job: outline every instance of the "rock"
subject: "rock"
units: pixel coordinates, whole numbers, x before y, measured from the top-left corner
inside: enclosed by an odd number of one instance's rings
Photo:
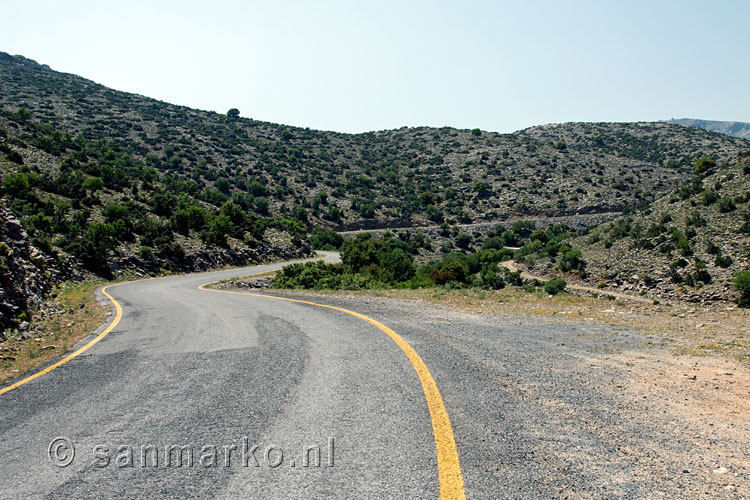
[[[28,234],[24,231],[18,218],[8,209],[0,206],[0,241],[8,247],[5,266],[2,274],[3,278],[0,282],[0,340],[5,338],[4,330],[13,325],[20,314],[37,308],[44,302],[46,293],[51,289],[52,284],[47,273],[47,260],[42,252],[31,245]],[[23,330],[28,328],[28,323],[22,321],[18,328]]]
[[[714,474],[721,475],[725,474],[729,472],[727,468],[722,466],[715,469],[713,471]]]

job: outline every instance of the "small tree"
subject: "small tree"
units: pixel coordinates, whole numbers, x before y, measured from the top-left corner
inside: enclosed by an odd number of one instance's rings
[[[491,191],[490,187],[487,182],[482,181],[478,181],[473,184],[472,189],[477,195],[481,197],[485,197],[489,195]]]
[[[463,249],[468,249],[471,244],[472,240],[471,236],[466,233],[461,233],[456,236],[455,241],[456,246]]]
[[[6,192],[12,196],[24,198],[27,195],[30,188],[30,184],[28,176],[23,173],[11,173],[6,175],[3,179],[2,185]]]
[[[575,271],[583,274],[586,264],[582,257],[582,252],[578,249],[571,249],[563,254],[559,262],[559,269],[564,272]]]
[[[737,300],[738,304],[742,307],[750,307],[750,271],[739,271],[733,281],[735,289],[736,289],[741,293]]]
[[[93,194],[95,192],[103,189],[104,185],[103,180],[99,177],[88,177],[83,181],[82,186],[81,184],[82,189],[86,190]]]
[[[218,215],[211,220],[206,231],[205,230],[202,236],[203,240],[207,243],[223,247],[228,246],[226,237],[234,232],[235,228],[230,219],[225,215]]]
[[[240,115],[240,111],[236,108],[232,108],[227,111],[227,117],[230,119],[234,120],[238,119]]]
[[[443,285],[450,282],[455,282],[464,283],[466,280],[466,272],[460,262],[454,261],[450,261],[443,264],[439,270],[437,268],[430,273],[430,278],[438,285]]]
[[[704,156],[697,160],[694,170],[696,174],[704,174],[709,172],[716,166],[716,162],[712,159]]]

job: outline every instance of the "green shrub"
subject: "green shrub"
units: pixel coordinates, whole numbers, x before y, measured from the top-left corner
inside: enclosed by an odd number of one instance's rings
[[[342,284],[343,266],[340,264],[327,264],[321,260],[311,262],[297,263],[285,266],[275,275],[271,282],[271,286],[276,288],[299,289],[336,289],[341,288]]]
[[[487,182],[482,181],[478,181],[473,184],[472,189],[478,196],[483,197],[489,196],[491,189]]]
[[[546,248],[539,240],[535,240],[525,245],[514,253],[514,259],[520,261],[525,257],[534,254]]]
[[[3,179],[2,186],[9,195],[20,198],[24,198],[28,195],[31,185],[30,179],[28,175],[23,173],[8,173]]]
[[[717,254],[715,260],[715,265],[720,266],[718,267],[726,268],[730,267],[733,262],[733,260],[730,256],[726,256],[719,254]]]
[[[728,197],[724,197],[719,200],[719,209],[720,213],[728,213],[733,211],[736,209],[736,205],[732,199]]]
[[[232,234],[235,228],[234,225],[226,215],[220,215],[212,218],[208,225],[208,228],[201,233],[201,237],[205,243],[225,247],[227,246],[227,236]]]
[[[714,203],[719,200],[719,196],[717,192],[711,189],[710,189],[703,192],[703,204],[708,206]]]
[[[321,227],[316,227],[311,230],[310,241],[313,249],[320,250],[335,250],[340,248],[343,242],[343,237],[339,234]]]
[[[436,206],[431,204],[426,207],[426,211],[428,219],[436,223],[442,223],[444,219],[444,216],[443,212],[439,210]]]
[[[114,203],[108,205],[103,209],[102,213],[107,222],[112,223],[118,220],[124,220],[129,218],[129,213],[128,209],[123,205]]]
[[[496,263],[492,262],[483,266],[480,276],[482,285],[484,288],[497,290],[505,287],[505,282]]]
[[[102,189],[103,189],[104,185],[103,180],[99,177],[88,177],[82,182],[81,187],[82,189],[87,190],[93,193]]]
[[[567,285],[566,281],[563,278],[555,277],[544,283],[544,291],[550,295],[556,295],[561,292],[564,291]]]
[[[430,278],[438,285],[443,285],[450,282],[466,283],[466,273],[464,268],[460,262],[455,261],[445,262],[441,267],[430,274]]]
[[[513,231],[504,231],[501,235],[501,240],[505,246],[516,247],[520,245],[521,236]]]
[[[353,239],[345,239],[341,246],[341,257],[346,273],[351,274],[360,274],[387,284],[401,283],[413,277],[415,272],[411,255],[406,252],[408,245],[403,241],[393,238],[385,240],[377,240],[364,233]]]
[[[688,226],[702,227],[706,225],[706,220],[699,211],[696,210],[691,213],[691,215],[687,217],[686,222]]]
[[[716,167],[716,163],[713,159],[704,156],[697,160],[695,166],[694,172],[699,175],[709,173],[712,169]]]
[[[582,257],[582,252],[578,249],[571,249],[561,256],[559,263],[559,269],[563,272],[568,272],[573,271],[583,273],[585,269],[586,264]]]
[[[699,269],[694,272],[693,277],[696,282],[701,282],[707,284],[712,282],[712,278],[710,274],[707,269],[703,268],[704,269]]]
[[[529,220],[521,220],[513,223],[512,228],[513,232],[518,234],[522,238],[526,238],[530,236],[536,227],[536,222]]]
[[[739,271],[733,280],[734,288],[740,292],[740,295],[737,300],[738,304],[742,307],[750,307],[750,271]]]
[[[175,211],[172,217],[172,221],[177,232],[184,235],[187,235],[191,229],[196,230],[202,230],[206,225],[210,214],[202,208],[197,206],[189,206]]]
[[[153,252],[150,247],[145,246],[141,246],[137,253],[139,257],[140,257],[145,260],[151,260],[153,257]]]
[[[471,245],[472,239],[470,235],[466,233],[459,233],[455,239],[455,243],[457,247],[463,249],[467,249]]]
[[[482,249],[502,249],[504,245],[500,238],[496,237],[488,237],[483,241],[482,245]]]

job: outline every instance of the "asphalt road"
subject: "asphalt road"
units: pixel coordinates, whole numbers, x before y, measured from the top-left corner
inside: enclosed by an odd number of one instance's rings
[[[441,485],[431,411],[421,380],[410,359],[393,339],[374,325],[341,311],[263,297],[198,290],[202,283],[278,268],[267,266],[128,283],[108,289],[124,310],[120,323],[94,347],[56,369],[0,396],[0,498],[246,498],[269,499],[314,498],[439,498]],[[467,498],[690,498],[696,491],[680,460],[653,460],[665,449],[674,456],[685,452],[686,440],[674,442],[673,428],[631,420],[629,407],[612,390],[621,374],[600,369],[596,352],[599,342],[628,350],[644,340],[622,329],[473,316],[412,302],[369,298],[301,297],[363,313],[395,330],[419,354],[433,376],[450,417]],[[622,450],[644,449],[652,459],[635,460]]]

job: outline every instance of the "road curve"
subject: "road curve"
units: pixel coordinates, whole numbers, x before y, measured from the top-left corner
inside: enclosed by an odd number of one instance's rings
[[[359,318],[305,304],[275,301],[266,298],[213,293],[197,288],[207,282],[277,269],[281,263],[256,267],[125,283],[107,290],[122,307],[122,319],[105,338],[78,356],[35,379],[0,396],[0,468],[3,472],[2,498],[138,497],[159,498],[191,497],[262,498],[322,497],[413,498],[439,498],[440,487],[430,411],[418,376],[408,358],[386,333]],[[67,465],[71,445],[76,452]]]
[[[94,346],[51,371],[0,396],[0,498],[241,498],[260,499],[321,498],[461,498],[442,488],[433,419],[420,375],[396,340],[374,324],[340,310],[258,296],[198,290],[202,283],[278,268],[273,265],[120,284],[108,290],[123,308],[120,322]],[[286,292],[285,297],[358,312],[390,328],[421,357],[439,389],[453,432],[467,499],[632,498],[739,498],[747,492],[747,427],[742,415],[732,416],[687,400],[690,394],[652,386],[651,375],[665,372],[661,357],[647,363],[643,344],[654,341],[626,329],[598,324],[467,313],[422,302],[360,296],[311,296]],[[630,375],[637,368],[647,375],[645,384]],[[679,373],[685,384],[698,383]]]

